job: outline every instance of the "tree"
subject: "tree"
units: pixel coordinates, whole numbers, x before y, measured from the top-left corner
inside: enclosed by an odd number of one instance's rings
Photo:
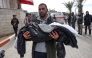
[[[70,2],[65,3],[67,2],[61,4],[64,4],[62,5],[66,5],[65,6],[69,11],[71,13],[74,2],[75,1],[68,1]]]
[[[84,4],[86,0],[76,0],[77,4],[76,4],[78,8],[78,12],[81,12],[82,14],[83,10],[83,4]]]

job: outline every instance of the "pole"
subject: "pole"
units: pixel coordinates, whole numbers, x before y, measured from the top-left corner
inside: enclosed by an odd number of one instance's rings
[[[18,9],[21,9],[21,5],[20,0],[17,0],[18,5]]]

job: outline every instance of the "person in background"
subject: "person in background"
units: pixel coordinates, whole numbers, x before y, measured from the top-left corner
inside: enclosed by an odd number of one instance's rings
[[[84,19],[85,31],[85,36],[87,33],[87,26],[89,30],[89,35],[91,35],[91,26],[90,28],[91,24],[92,16],[90,15],[88,11],[86,11],[86,16],[85,14]]]
[[[36,14],[32,14],[32,21],[36,18]]]
[[[13,27],[15,34],[16,37],[17,35],[18,27],[19,21],[16,17],[16,15],[13,15],[13,19],[11,20],[11,24]]]
[[[65,21],[66,25],[68,21],[68,17],[69,16],[65,15]]]
[[[32,22],[32,17],[30,13],[27,13],[25,19],[24,20],[24,24],[27,25],[31,22]]]
[[[68,25],[72,26],[71,25],[71,14],[69,14],[68,17]]]
[[[71,24],[74,29],[75,29],[75,28],[76,16],[75,17],[74,12],[72,12],[71,15]]]
[[[56,22],[56,18],[54,13],[53,17],[53,21]]]
[[[77,20],[78,28],[78,34],[82,35],[82,27],[83,19],[81,11],[80,13],[79,11]]]

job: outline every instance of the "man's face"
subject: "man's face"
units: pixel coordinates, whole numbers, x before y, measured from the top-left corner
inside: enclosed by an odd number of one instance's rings
[[[39,8],[39,13],[40,17],[45,17],[47,14],[48,9],[47,9],[45,5],[40,5]]]
[[[12,17],[15,18],[16,18],[16,16]]]
[[[28,14],[28,18],[29,17],[32,15]]]
[[[86,14],[89,14],[89,12],[86,12]]]
[[[79,15],[81,15],[80,11],[78,14]]]

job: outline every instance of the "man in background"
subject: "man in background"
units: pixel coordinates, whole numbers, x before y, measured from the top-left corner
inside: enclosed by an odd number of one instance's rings
[[[19,21],[16,17],[16,15],[13,15],[13,19],[11,20],[11,24],[13,27],[15,34],[16,37],[17,35],[17,33]]]
[[[86,11],[86,16],[85,14],[84,19],[85,31],[85,36],[87,33],[87,26],[89,30],[89,35],[91,35],[91,26],[90,28],[91,24],[92,16],[90,15],[88,11]]]
[[[71,15],[71,24],[74,29],[75,29],[75,28],[76,16],[75,17],[74,12],[72,12]]]
[[[83,19],[81,11],[80,13],[79,11],[77,20],[78,28],[78,34],[82,35],[82,27]]]
[[[30,23],[31,21],[32,23],[32,17],[30,13],[27,13],[25,18],[24,21],[25,26],[26,25]]]

